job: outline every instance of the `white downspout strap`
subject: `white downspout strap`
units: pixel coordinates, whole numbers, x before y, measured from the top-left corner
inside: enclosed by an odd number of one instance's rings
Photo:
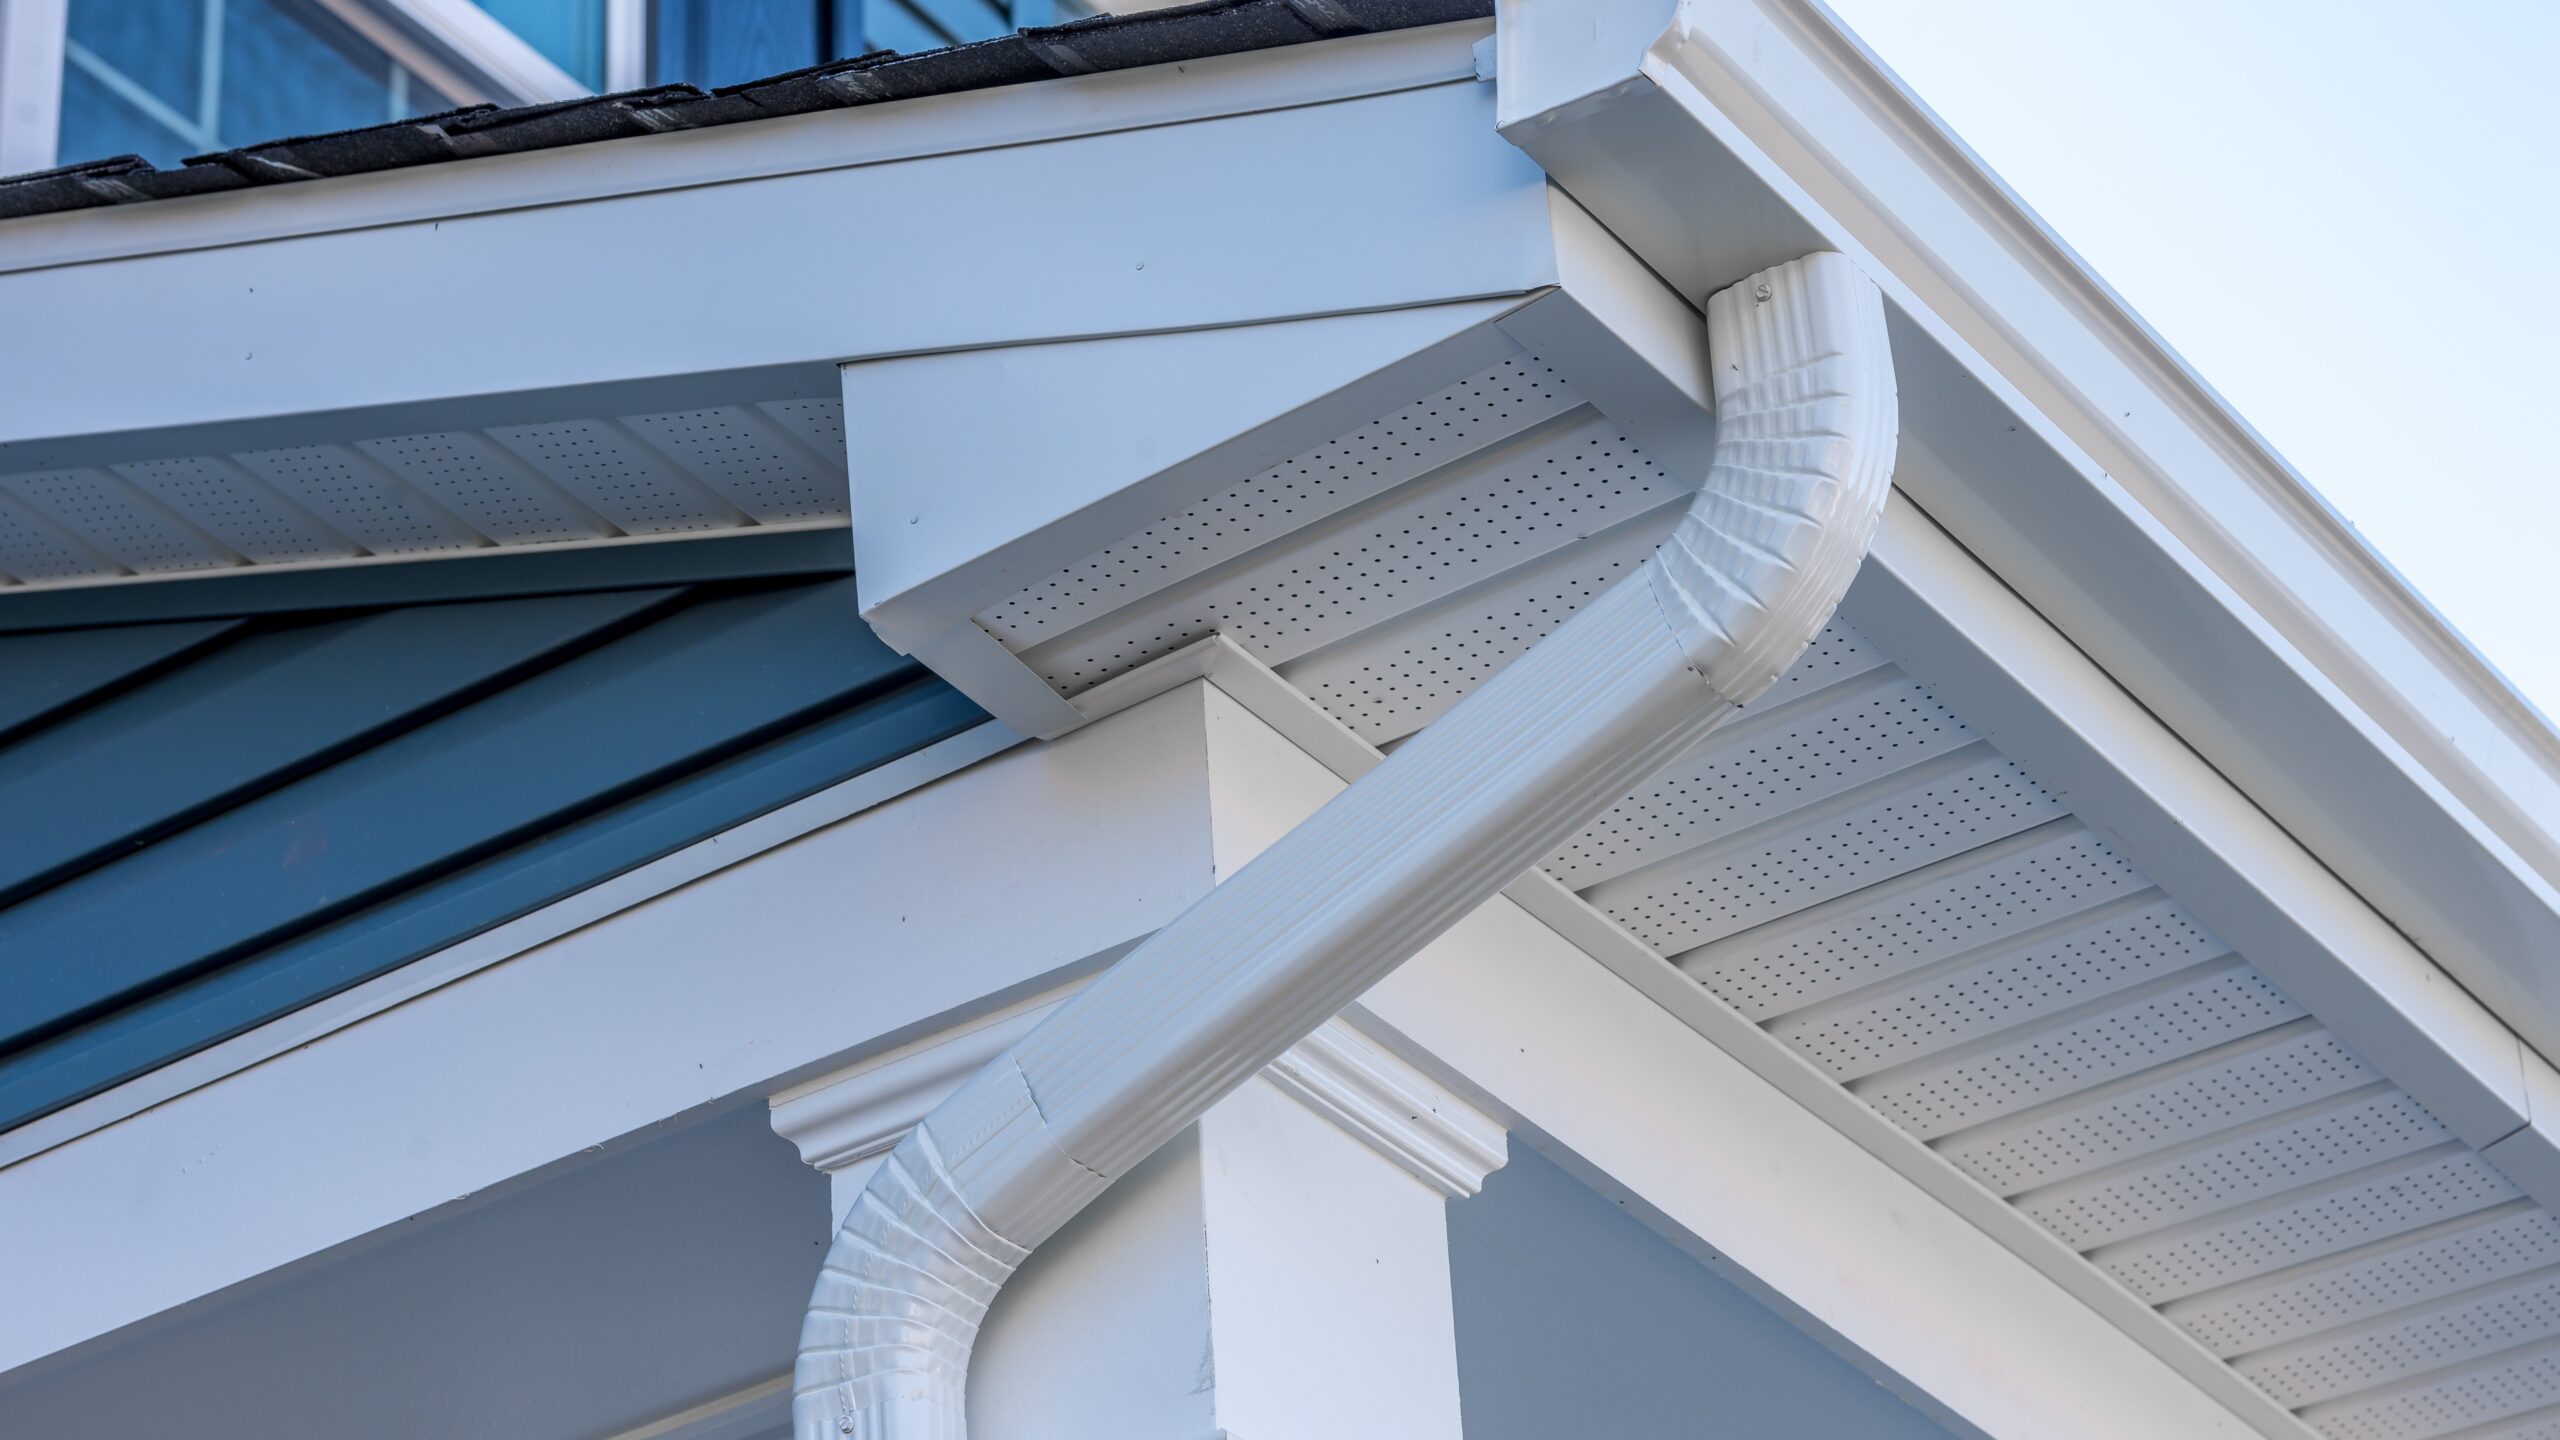
[[[1709,301],[1709,332],[1720,414],[1714,461],[1692,508],[1660,551],[1089,986],[937,1108],[882,1165],[841,1226],[813,1294],[794,1374],[796,1440],[964,1440],[967,1360],[986,1309],[1019,1262],[1117,1178],[1774,681],[1827,621],[1864,558],[1890,483],[1897,410],[1880,296],[1844,257],[1820,253],[1758,274]]]

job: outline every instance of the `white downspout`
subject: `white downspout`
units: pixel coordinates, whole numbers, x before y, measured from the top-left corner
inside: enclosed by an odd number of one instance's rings
[[[1885,501],[1896,441],[1897,405],[1880,295],[1846,258],[1825,252],[1767,270],[1711,298],[1707,320],[1719,415],[1712,467],[1686,516],[1657,553],[1085,989],[933,1111],[880,1166],[838,1232],[812,1296],[794,1372],[796,1440],[964,1440],[967,1366],[978,1327],[995,1295],[1027,1254],[1151,1152],[1771,684],[1825,625],[1863,560]]]

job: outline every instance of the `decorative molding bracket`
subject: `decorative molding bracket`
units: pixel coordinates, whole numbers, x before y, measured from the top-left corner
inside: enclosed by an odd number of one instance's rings
[[[1507,1129],[1337,1017],[1291,1048],[1262,1072],[1263,1078],[1449,1198],[1462,1199],[1478,1193],[1487,1175],[1507,1162]]]
[[[1453,1199],[1476,1194],[1489,1174],[1507,1162],[1507,1128],[1337,1016],[1266,1068],[1261,1077],[1430,1187]],[[804,1162],[834,1177],[888,1152],[950,1093],[1023,1036],[1054,1008],[1045,1003],[957,1033],[937,1035],[788,1090],[770,1099],[772,1128],[796,1146]]]

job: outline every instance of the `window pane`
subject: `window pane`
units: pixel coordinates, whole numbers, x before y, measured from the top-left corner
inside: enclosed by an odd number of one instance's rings
[[[602,90],[605,76],[605,0],[477,0],[479,6],[589,89]]]
[[[218,131],[225,144],[243,144],[375,124],[391,118],[389,61],[343,24],[302,0],[226,0],[223,23]]]
[[[58,151],[64,163],[100,159],[127,153],[138,154],[156,166],[169,168],[199,148],[143,114],[76,62],[64,68]]]
[[[67,32],[70,40],[190,121],[201,118],[201,52],[206,0],[73,0],[67,14]]]
[[[457,102],[414,73],[399,71],[395,68],[395,76],[405,76],[405,103],[395,105],[395,114],[390,118],[406,118],[438,114],[456,108]]]
[[[757,79],[814,64],[821,60],[828,17],[820,0],[659,0],[653,5],[652,72],[659,82],[682,81],[709,87]]]

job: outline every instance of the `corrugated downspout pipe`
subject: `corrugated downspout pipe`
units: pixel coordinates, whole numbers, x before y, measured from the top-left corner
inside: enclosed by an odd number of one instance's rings
[[[1711,298],[1707,320],[1719,415],[1712,467],[1686,516],[1657,553],[1082,991],[928,1116],[879,1167],[838,1231],[811,1299],[794,1374],[796,1440],[964,1440],[967,1367],[981,1318],[1025,1257],[1130,1168],[1774,682],[1826,623],[1867,552],[1886,495],[1896,442],[1897,405],[1880,296],[1846,258],[1825,252],[1767,270]]]

